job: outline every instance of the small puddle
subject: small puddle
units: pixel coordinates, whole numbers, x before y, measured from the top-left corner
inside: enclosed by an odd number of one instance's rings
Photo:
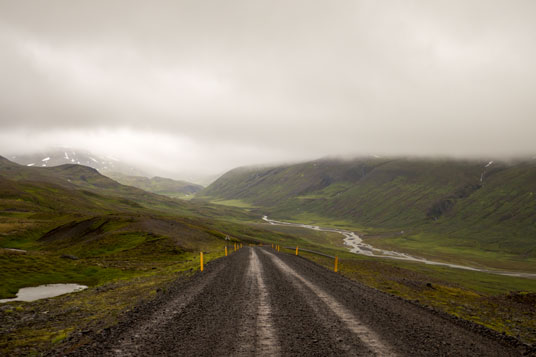
[[[26,301],[26,302],[38,300],[40,299],[53,297],[69,293],[81,291],[88,287],[84,285],[74,284],[47,284],[35,287],[31,287],[21,288],[18,292],[16,298],[6,299],[0,299],[0,303],[4,303],[14,301]]]

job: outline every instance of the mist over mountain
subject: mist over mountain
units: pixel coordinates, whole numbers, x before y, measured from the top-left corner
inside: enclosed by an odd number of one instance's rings
[[[1,2],[0,8],[1,106],[0,152],[5,156],[62,144],[139,164],[151,174],[207,184],[203,177],[211,177],[238,166],[309,160],[328,155],[392,155],[445,156],[460,158],[490,157],[502,159],[536,154],[534,141],[536,106],[533,96],[536,90],[535,2],[523,0],[512,3],[494,0],[419,2],[322,1],[266,2],[231,1],[223,3],[211,2],[210,11],[202,3],[158,1],[156,6],[119,0],[112,4],[90,6],[63,0],[54,0],[56,6],[35,2],[30,12],[25,2]]]

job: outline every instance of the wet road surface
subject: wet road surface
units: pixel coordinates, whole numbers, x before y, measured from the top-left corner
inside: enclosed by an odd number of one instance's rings
[[[281,355],[336,356],[519,356],[526,352],[525,347],[472,324],[435,313],[411,303],[354,282],[300,257],[276,252],[270,248],[246,247],[231,255],[212,262],[201,272],[186,280],[179,280],[155,301],[133,311],[117,326],[96,337],[95,342],[85,345],[70,354],[74,356],[190,356],[199,355],[222,356],[276,356]]]

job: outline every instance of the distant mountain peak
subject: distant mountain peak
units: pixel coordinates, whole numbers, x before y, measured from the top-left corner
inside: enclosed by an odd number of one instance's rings
[[[15,155],[8,158],[17,163],[26,166],[52,167],[67,164],[76,164],[91,167],[102,173],[113,172],[120,172],[127,175],[146,175],[143,171],[135,167],[133,167],[111,156],[107,155],[103,157],[87,151],[63,147],[59,147],[36,152],[31,154]]]

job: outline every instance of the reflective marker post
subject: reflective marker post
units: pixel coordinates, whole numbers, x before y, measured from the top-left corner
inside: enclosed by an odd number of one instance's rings
[[[338,270],[338,256],[335,257],[334,268],[334,272],[337,272]]]

